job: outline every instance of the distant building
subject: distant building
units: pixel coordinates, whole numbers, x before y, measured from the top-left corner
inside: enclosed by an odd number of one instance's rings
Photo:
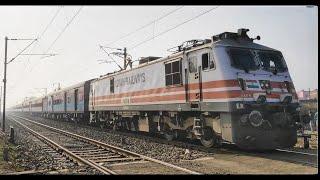
[[[316,89],[310,92],[310,99],[314,99],[318,100],[318,89]]]
[[[315,90],[309,91],[302,90],[297,92],[298,99],[301,100],[318,100],[318,89],[313,89]]]

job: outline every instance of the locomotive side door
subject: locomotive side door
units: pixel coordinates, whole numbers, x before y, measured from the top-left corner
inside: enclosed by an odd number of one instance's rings
[[[202,89],[201,70],[201,65],[198,58],[196,53],[192,53],[192,52],[187,56],[188,68],[187,73],[188,91],[187,93],[189,102],[191,103],[191,108],[196,109],[200,109],[200,105],[199,102],[202,101]]]

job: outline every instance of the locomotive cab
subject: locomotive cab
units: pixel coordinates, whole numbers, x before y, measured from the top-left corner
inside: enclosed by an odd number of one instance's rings
[[[225,112],[221,113],[222,138],[227,141],[232,142],[242,148],[249,149],[273,149],[283,147],[290,147],[294,146],[297,140],[296,125],[298,102],[294,87],[286,64],[282,54],[280,51],[254,43],[245,33],[249,30],[241,29],[236,33],[223,33],[213,38],[217,42],[213,44],[215,53],[218,57],[217,67],[223,70],[220,75],[222,79],[233,79],[237,81],[238,89],[228,93],[228,107]]]

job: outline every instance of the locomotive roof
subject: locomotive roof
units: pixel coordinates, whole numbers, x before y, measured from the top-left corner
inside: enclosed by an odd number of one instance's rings
[[[94,81],[96,81],[110,77],[111,77],[122,74],[123,73],[129,72],[133,70],[141,68],[155,63],[162,62],[171,61],[177,59],[181,57],[182,59],[182,55],[187,52],[194,51],[200,49],[212,47],[211,46],[212,43],[208,43],[206,44],[192,48],[188,50],[179,52],[173,53],[165,57],[160,58],[147,63],[141,64],[138,66],[134,68],[120,71],[116,71],[112,73],[109,73],[93,80]]]
[[[84,81],[79,83],[78,83],[74,85],[66,87],[67,88],[61,88],[60,90],[51,92],[46,95],[48,96],[56,94],[70,90],[84,85],[86,81]]]
[[[179,52],[173,53],[165,57],[160,58],[150,62],[142,64],[137,67],[130,69],[119,71],[118,71],[101,76],[92,81],[96,81],[110,77],[111,77],[122,74],[123,73],[129,72],[133,70],[147,66],[154,63],[169,61],[176,59],[183,56],[184,53],[201,49],[211,47],[212,45],[215,46],[234,47],[246,48],[262,50],[278,51],[278,50],[262,45],[255,43],[251,42],[253,41],[242,40],[226,39],[221,39],[223,40],[214,41],[204,44],[200,46],[194,47],[185,51],[181,51]]]
[[[240,40],[226,39],[222,39],[224,40],[219,40],[213,43],[215,47],[216,46],[234,47],[246,48],[253,49],[263,50],[278,51],[278,50],[272,48],[259,44],[255,43],[251,41]]]

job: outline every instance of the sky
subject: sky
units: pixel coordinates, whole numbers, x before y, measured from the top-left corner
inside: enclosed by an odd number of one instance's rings
[[[166,31],[216,6],[70,6],[0,6],[0,75],[3,80],[3,71],[5,36],[9,38],[39,38],[23,53],[39,54],[48,53],[57,55],[45,58],[39,55],[28,56],[23,54],[7,65],[7,105],[11,106],[27,97],[44,95],[45,90],[42,88],[47,88],[48,93],[54,90],[59,84],[63,88],[119,69],[115,63],[100,63],[100,59],[108,59],[107,55],[98,46],[103,45],[115,48],[127,47],[130,55],[135,59],[147,56],[166,56],[171,53],[166,50],[178,45],[187,40],[194,39],[206,39],[226,31],[235,32],[240,28],[250,28],[248,35],[252,37],[261,36],[261,40],[257,43],[279,50],[283,53],[295,86],[297,90],[312,90],[318,87],[318,7],[294,6],[222,6],[215,9],[183,24],[167,32]],[[16,41],[10,40],[8,44],[8,61],[33,41],[24,40]],[[169,15],[124,38],[119,38],[169,13]],[[134,48],[138,44],[146,39],[150,40]],[[122,60],[114,58],[120,65]]]

